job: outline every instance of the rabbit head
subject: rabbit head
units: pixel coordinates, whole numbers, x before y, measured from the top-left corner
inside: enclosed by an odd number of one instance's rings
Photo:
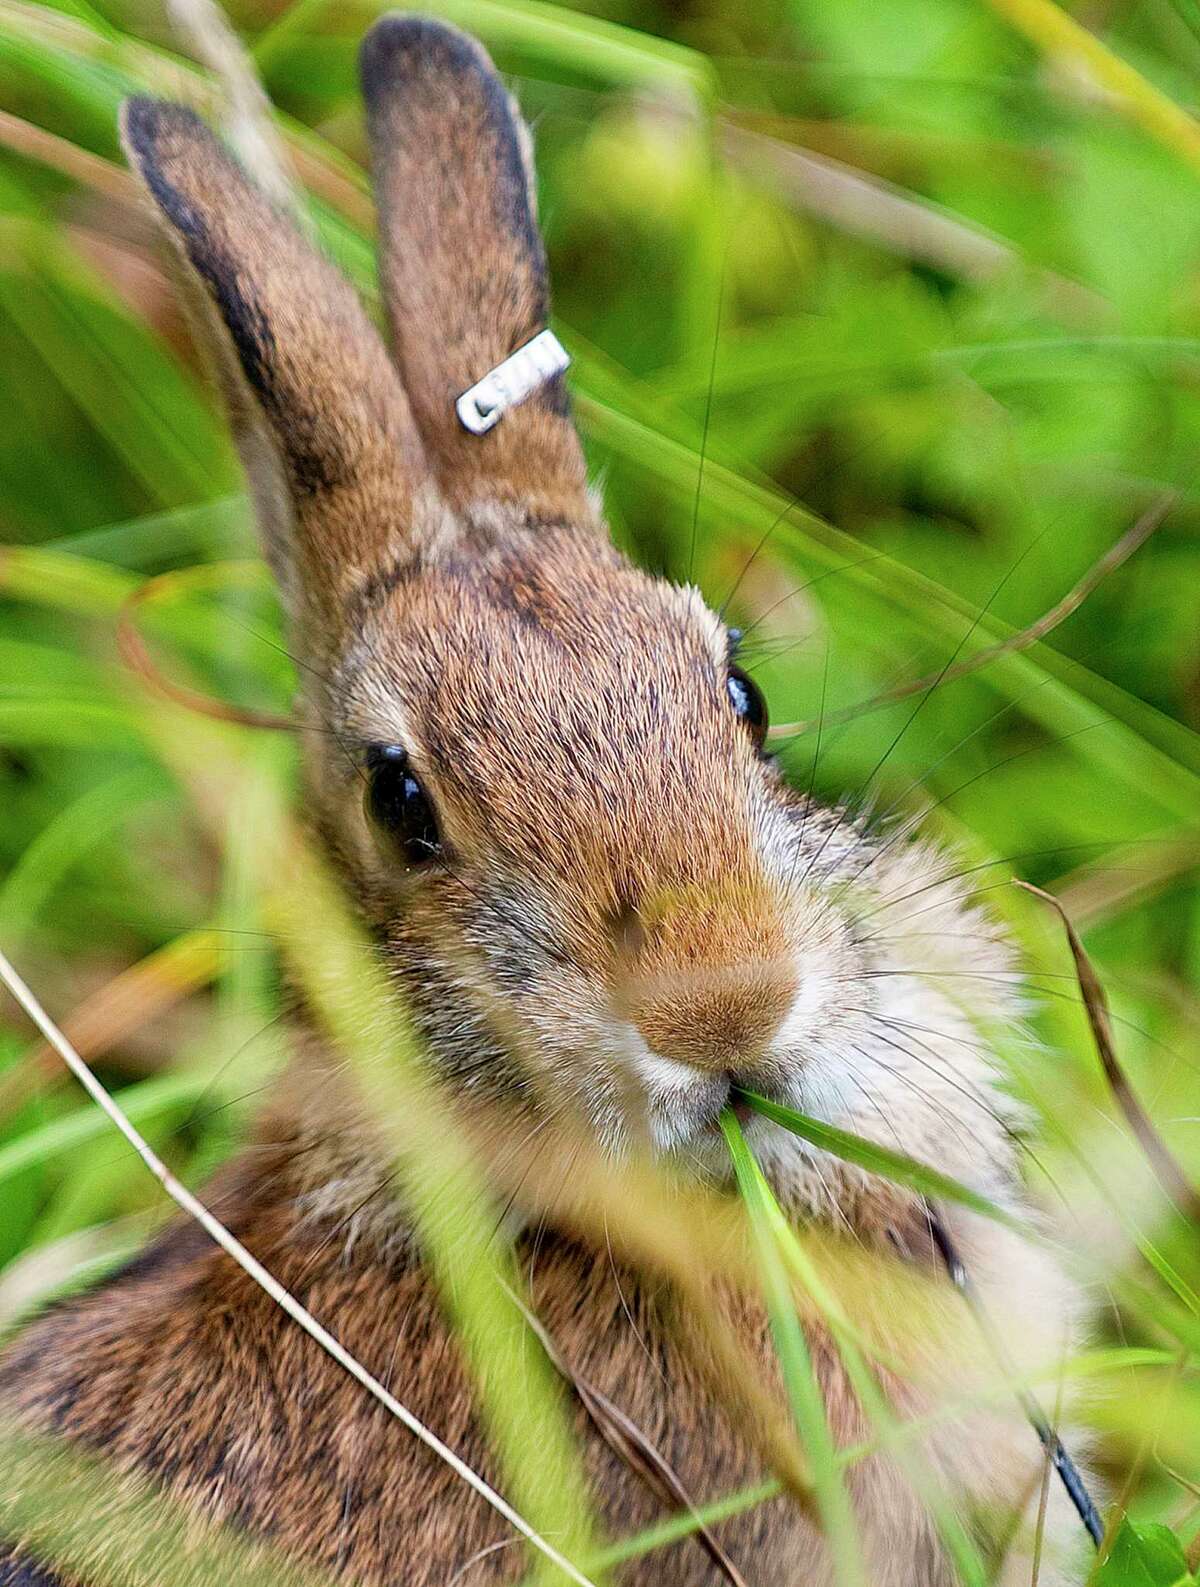
[[[613,1151],[646,1139],[656,1150],[717,1154],[716,1116],[738,1080],[918,1152],[944,1137],[946,1111],[977,1141],[984,1117],[961,1100],[987,1089],[966,1035],[953,1055],[910,1056],[934,1038],[895,1026],[884,1047],[873,1022],[908,998],[916,1019],[949,1031],[955,1016],[880,976],[890,897],[924,887],[923,936],[963,935],[964,912],[950,883],[933,885],[930,856],[902,845],[880,863],[854,823],[792,794],[763,750],[765,706],[732,657],[730,634],[695,590],[646,576],[611,547],[557,377],[480,437],[457,420],[455,399],[547,324],[547,267],[535,220],[527,133],[482,48],[446,24],[390,16],[366,38],[361,62],[380,215],[381,284],[390,328],[390,354],[347,282],[267,200],[191,111],[143,99],[125,107],[125,146],[173,238],[206,343],[212,349],[289,617],[306,701],[308,807],[423,1020],[435,1064],[462,1093],[499,1101],[534,1118],[581,1121]]]

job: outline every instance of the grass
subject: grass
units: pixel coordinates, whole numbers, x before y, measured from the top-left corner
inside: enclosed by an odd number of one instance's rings
[[[537,131],[542,212],[581,429],[618,538],[646,564],[695,581],[747,631],[744,652],[780,723],[822,723],[900,683],[1003,644],[1053,607],[1143,513],[1172,492],[1165,523],[1038,645],[1012,648],[929,694],[779,740],[780,759],[799,785],[925,824],[961,848],[980,895],[1005,917],[1032,961],[1038,1051],[1013,1052],[1011,1083],[1032,1111],[1031,1179],[1106,1258],[1096,1276],[1097,1338],[1074,1363],[1105,1482],[1141,1532],[1121,1534],[1106,1581],[1175,1580],[1200,1528],[1200,1249],[1192,1225],[1157,1199],[1094,1055],[1069,952],[1049,911],[1008,884],[1014,872],[1062,899],[1107,990],[1123,1072],[1185,1177],[1200,1183],[1200,626],[1200,175],[1197,171],[1200,11],[1188,0],[1064,12],[1041,0],[773,0],[764,6],[457,0],[437,8],[480,34],[511,78]],[[150,654],[179,683],[259,712],[287,713],[293,683],[267,582],[244,568],[257,552],[237,466],[117,153],[115,108],[134,89],[215,103],[211,81],[143,0],[0,1],[0,850],[0,940],[176,1173],[193,1185],[230,1151],[274,1071],[280,966],[257,840],[294,772],[287,736],[229,727],[219,741],[246,773],[240,803],[195,775],[206,723],[186,742],[119,660],[117,612],[146,579],[169,573],[137,615]],[[118,1260],[162,1212],[159,1191],[62,1075],[36,1058],[30,1033],[7,1003],[0,1016],[0,1326]],[[265,81],[324,244],[373,301],[371,221],[352,57],[376,5],[240,0],[231,14]],[[840,1463],[824,1446],[787,1284],[828,1313],[775,1236],[759,1243],[778,1340],[821,1508],[844,1546],[844,1580],[859,1569],[842,1517]],[[771,1207],[745,1154],[738,1172],[757,1226],[771,1230]],[[866,1164],[945,1197],[922,1164]],[[582,1524],[576,1547],[615,1560],[642,1545],[591,1540]],[[465,1300],[467,1332],[497,1301],[489,1291]],[[517,1448],[512,1406],[495,1410]]]

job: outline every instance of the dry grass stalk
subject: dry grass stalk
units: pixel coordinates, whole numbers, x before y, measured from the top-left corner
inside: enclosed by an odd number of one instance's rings
[[[1050,303],[1070,320],[1091,324],[1104,315],[1106,304],[1092,289],[1055,272],[1033,267],[1011,243],[942,209],[888,181],[825,155],[820,155],[726,119],[720,123],[721,151],[737,170],[765,178],[797,208],[816,215],[851,236],[860,237],[897,254],[969,280],[984,281],[1028,270],[1041,284]]]
[[[1072,954],[1083,1004],[1103,1070],[1113,1095],[1165,1194],[1183,1215],[1193,1221],[1200,1220],[1200,1195],[1184,1174],[1134,1092],[1116,1053],[1106,993],[1065,908],[1055,896],[1034,885],[1018,879],[1015,884],[1046,902],[1057,912],[1063,924]]]
[[[552,1364],[574,1391],[606,1444],[664,1505],[682,1508],[691,1514],[696,1523],[695,1537],[724,1579],[736,1587],[747,1587],[745,1580],[709,1528],[700,1518],[694,1502],[677,1475],[659,1451],[631,1418],[570,1365],[562,1355],[549,1333],[517,1296],[510,1291],[513,1301],[540,1342]]]
[[[301,225],[308,225],[283,141],[277,134],[271,106],[251,59],[216,0],[168,0],[168,12],[175,29],[213,74],[227,103],[224,131],[230,145],[258,184],[279,207],[292,211]]]
[[[92,1098],[136,1152],[176,1205],[197,1223],[277,1305],[368,1392],[578,1587],[595,1587],[587,1578],[524,1520],[495,1490],[400,1402],[351,1355],[330,1332],[290,1294],[191,1192],[179,1182],[113,1100],[52,1020],[4,954],[0,952],[0,980]]]
[[[83,1058],[90,1060],[102,1055],[207,984],[217,975],[223,954],[218,934],[200,929],[185,934],[114,977],[80,1005],[63,1023],[64,1034]],[[32,1047],[0,1080],[0,1122],[63,1075],[60,1057],[47,1041]]]
[[[1056,894],[1080,931],[1105,921],[1161,894],[1200,864],[1200,831],[1192,830],[1179,837],[1137,841],[1113,850],[1100,860],[1091,860],[1055,881]]]
[[[170,571],[148,580],[131,593],[120,611],[117,626],[117,646],[123,661],[157,695],[190,711],[222,721],[263,729],[297,731],[299,724],[290,716],[240,707],[211,697],[168,678],[154,663],[136,622],[136,612],[146,603],[178,593],[189,587],[194,568]]]
[[[107,160],[7,111],[0,111],[0,145],[58,171],[80,185],[101,194],[108,200],[136,209],[137,199],[135,183],[127,171]]]
[[[826,728],[852,720],[925,691],[950,683],[979,671],[1003,655],[1018,653],[1041,641],[1086,601],[1102,581],[1118,568],[1161,526],[1179,496],[1173,491],[1163,494],[1087,571],[1064,597],[1027,627],[953,665],[894,686],[854,706],[813,719],[771,726],[768,733],[770,739],[800,735],[821,725]]]

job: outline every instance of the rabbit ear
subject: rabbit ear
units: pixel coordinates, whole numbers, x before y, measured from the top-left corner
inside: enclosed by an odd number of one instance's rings
[[[419,439],[399,379],[375,330],[347,281],[303,239],[293,222],[275,209],[195,114],[179,105],[133,98],[122,107],[122,135],[128,155],[166,221],[180,253],[189,296],[225,390],[235,434],[256,498],[268,556],[293,607],[299,597],[327,612],[331,599],[344,595],[410,528],[414,477],[422,465]]]
[[[397,359],[420,431],[445,496],[461,505],[485,497],[507,499],[546,516],[591,521],[583,456],[569,413],[561,375],[548,382],[482,437],[464,431],[456,414],[455,399],[546,326],[549,302],[545,256],[534,213],[527,131],[482,47],[447,24],[420,17],[388,16],[364,40],[360,61],[381,223],[381,271]]]

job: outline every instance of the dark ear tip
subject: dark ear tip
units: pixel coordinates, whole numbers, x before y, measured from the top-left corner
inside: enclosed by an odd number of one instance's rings
[[[366,35],[360,48],[359,63],[363,94],[369,106],[401,86],[432,76],[495,76],[493,66],[481,46],[461,30],[439,19],[418,15],[392,14],[382,17]]]
[[[193,110],[180,104],[144,96],[135,96],[124,100],[120,108],[120,131],[127,150],[142,163],[155,158],[165,142],[182,137],[193,142],[197,136],[212,137],[207,126]]]

